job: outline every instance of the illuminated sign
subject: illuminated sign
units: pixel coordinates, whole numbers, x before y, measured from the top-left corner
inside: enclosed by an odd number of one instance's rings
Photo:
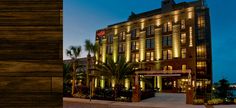
[[[100,30],[99,29],[96,33],[96,37],[100,38],[105,36],[105,32],[106,33],[104,29]]]

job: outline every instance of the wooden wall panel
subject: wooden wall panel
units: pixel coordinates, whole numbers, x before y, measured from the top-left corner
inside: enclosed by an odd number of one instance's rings
[[[22,108],[38,108],[51,108],[62,107],[62,87],[63,82],[62,65],[62,17],[62,0],[0,0],[0,108],[7,108],[11,107]]]

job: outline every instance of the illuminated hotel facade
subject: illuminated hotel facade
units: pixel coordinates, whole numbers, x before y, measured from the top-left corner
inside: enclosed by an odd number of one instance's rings
[[[106,56],[111,55],[116,62],[121,56],[125,56],[127,62],[137,62],[141,65],[139,67],[145,72],[156,70],[157,72],[150,75],[140,75],[140,86],[142,90],[149,89],[157,89],[161,92],[186,92],[188,86],[186,85],[190,84],[196,94],[196,97],[200,98],[211,92],[212,76],[212,63],[211,40],[210,23],[209,8],[205,6],[204,1],[202,0],[190,2],[183,2],[176,4],[174,0],[163,0],[162,3],[161,8],[138,14],[132,13],[126,21],[110,25],[103,29],[97,30],[96,35],[96,42],[100,44],[100,48],[96,58],[106,63]],[[132,88],[131,83],[128,79],[123,82],[130,84],[125,84],[126,89]],[[143,78],[147,79],[151,85],[144,81]],[[173,72],[181,71],[177,74]]]

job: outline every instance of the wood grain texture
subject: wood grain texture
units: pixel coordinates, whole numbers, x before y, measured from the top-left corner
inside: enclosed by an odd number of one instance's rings
[[[62,0],[0,0],[0,98],[0,108],[53,108],[62,107],[62,86],[63,88],[62,59]]]

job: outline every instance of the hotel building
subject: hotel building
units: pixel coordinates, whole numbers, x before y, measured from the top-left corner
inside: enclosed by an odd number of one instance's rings
[[[105,28],[97,30],[96,35],[96,42],[100,44],[100,48],[96,58],[106,63],[106,56],[111,55],[116,62],[121,56],[125,56],[127,62],[137,62],[140,64],[137,68],[142,69],[137,73],[140,77],[140,86],[142,90],[149,89],[156,89],[162,92],[186,92],[189,86],[193,89],[195,98],[204,98],[207,94],[211,92],[212,78],[212,62],[211,39],[210,22],[209,9],[203,0],[188,2],[183,2],[176,4],[174,0],[162,0],[161,8],[137,14],[132,12],[127,21],[121,22],[115,24],[109,25]],[[123,82],[130,84],[125,84],[126,89],[132,88],[130,81],[128,79]]]

